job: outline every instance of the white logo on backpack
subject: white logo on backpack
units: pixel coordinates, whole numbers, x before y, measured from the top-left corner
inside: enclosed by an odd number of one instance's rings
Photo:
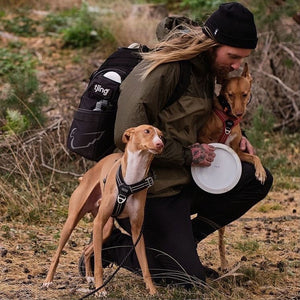
[[[94,90],[96,93],[99,92],[104,96],[107,96],[110,90],[111,89],[107,89],[103,88],[100,84],[95,84],[94,86]]]

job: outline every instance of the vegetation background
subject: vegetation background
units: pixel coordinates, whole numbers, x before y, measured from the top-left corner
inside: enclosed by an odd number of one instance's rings
[[[60,229],[66,217],[69,197],[77,184],[77,178],[94,164],[66,150],[66,137],[74,111],[77,107],[90,75],[115,48],[137,42],[152,46],[156,43],[155,28],[159,21],[166,15],[184,15],[201,22],[224,1],[192,0],[146,1],[122,0],[42,0],[0,0],[0,239],[0,299],[76,299],[84,295],[88,286],[77,273],[77,259],[89,239],[92,219],[87,215],[80,223],[66,248],[57,272],[53,289],[45,291],[40,288],[59,237]],[[295,0],[241,0],[255,15],[259,36],[258,47],[248,60],[254,81],[252,102],[243,125],[263,162],[274,174],[274,186],[267,198],[249,211],[245,216],[228,226],[226,241],[230,269],[217,281],[208,280],[208,286],[202,291],[195,280],[195,288],[188,291],[179,287],[160,287],[158,298],[171,299],[300,299],[300,287],[297,280],[300,276],[299,215],[299,168],[300,46],[300,2]],[[109,298],[148,298],[141,278],[122,270],[109,285]],[[204,264],[218,268],[217,236],[214,234],[198,245],[199,255]],[[105,270],[107,276],[112,272],[114,268]]]

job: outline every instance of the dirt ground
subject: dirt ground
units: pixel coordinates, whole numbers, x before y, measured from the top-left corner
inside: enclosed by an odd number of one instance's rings
[[[227,226],[226,237],[226,247],[229,269],[223,280],[230,278],[239,278],[240,270],[250,269],[253,274],[247,278],[234,286],[247,290],[247,298],[239,299],[300,299],[300,287],[299,283],[300,273],[299,216],[300,191],[271,192],[265,200],[254,207],[240,219]],[[63,218],[58,221],[54,220],[46,224],[29,226],[21,222],[1,222],[0,237],[0,299],[78,299],[88,292],[88,284],[79,276],[77,264],[81,252],[88,241],[91,223],[82,221],[73,234],[63,253],[56,273],[53,287],[46,291],[41,288],[44,279],[52,256],[56,247]],[[215,233],[205,240],[198,244],[198,252],[202,262],[206,265],[218,270],[219,262],[217,244],[217,234]],[[138,288],[140,295],[145,297],[142,279],[121,269],[114,279],[110,284],[109,291],[116,290],[126,283],[128,288]],[[105,270],[106,277],[112,272],[114,268]],[[254,252],[249,245],[256,245]],[[223,296],[218,299],[234,299]],[[159,292],[164,293],[162,286]],[[248,242],[248,250],[245,246]],[[209,280],[207,284],[213,284]]]
[[[300,217],[300,191],[293,191],[271,192],[265,200],[255,206],[241,218],[228,226],[225,233],[227,258],[229,262],[229,269],[220,280],[220,284],[208,279],[208,286],[217,291],[212,297],[204,299],[295,299],[300,299],[300,241],[299,237]],[[0,218],[0,299],[78,299],[88,292],[88,284],[79,276],[77,264],[82,250],[89,240],[90,231],[92,226],[90,222],[81,221],[65,248],[56,273],[53,287],[46,291],[41,288],[57,244],[61,227],[64,221],[63,217],[59,219],[53,216],[53,219],[39,225],[28,225],[22,221],[10,222]],[[59,50],[61,41],[47,37],[42,39],[34,38],[22,40],[39,58],[38,75],[44,91],[51,97],[51,106],[48,110],[49,120],[61,117],[70,118],[86,83],[88,76],[99,64],[102,58],[100,54],[82,53],[82,65],[72,64],[72,53],[68,50]],[[133,299],[135,294],[137,298],[147,298],[142,279],[128,272],[121,269],[110,283],[108,287],[110,299]],[[198,253],[203,264],[218,269],[220,263],[218,255],[217,244],[218,235],[214,233],[198,245]],[[166,295],[164,287],[160,287],[158,299],[172,298],[181,299],[187,297]],[[106,277],[112,273],[115,267],[105,270]],[[196,299],[198,296],[189,296],[188,299]],[[10,42],[2,38],[3,43]],[[226,290],[225,285],[230,282]]]

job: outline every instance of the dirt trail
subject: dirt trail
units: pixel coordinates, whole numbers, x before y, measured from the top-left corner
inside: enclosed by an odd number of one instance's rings
[[[300,192],[271,192],[265,200],[254,207],[240,219],[227,226],[226,235],[226,248],[230,269],[240,265],[236,272],[241,268],[252,268],[256,273],[255,277],[244,280],[241,287],[251,294],[251,299],[296,299],[296,295],[300,296],[300,288],[299,284],[300,272],[299,214]],[[66,247],[60,261],[56,275],[53,288],[47,291],[40,289],[44,279],[57,243],[63,218],[58,223],[53,221],[40,225],[27,225],[20,222],[1,222],[0,237],[0,299],[79,299],[89,286],[78,274],[77,263],[82,250],[89,239],[91,223],[81,221]],[[217,234],[213,234],[198,245],[199,256],[204,264],[217,269],[219,265],[217,246]],[[119,289],[124,283],[120,284],[119,280],[126,276],[127,284],[139,285],[141,290],[144,290],[142,279],[122,270],[111,283],[109,289]],[[250,251],[250,242],[253,242],[254,251]],[[105,273],[111,273],[110,268]],[[248,241],[248,250],[246,247]]]

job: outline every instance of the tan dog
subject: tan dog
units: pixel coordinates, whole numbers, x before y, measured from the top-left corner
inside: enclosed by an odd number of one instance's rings
[[[246,112],[246,107],[250,100],[250,94],[252,78],[249,72],[247,63],[245,63],[241,76],[233,77],[226,80],[222,85],[219,97],[214,99],[214,110],[206,124],[199,133],[198,138],[199,142],[204,143],[212,143],[219,142],[224,143],[231,147],[238,155],[241,161],[252,163],[255,168],[255,176],[263,185],[266,178],[266,173],[258,156],[243,152],[240,148],[240,143],[242,136],[241,128],[239,124]],[[228,264],[225,255],[224,235],[225,227],[219,229],[219,247],[221,262],[221,269],[225,270]],[[226,119],[230,119],[229,123],[224,123]],[[228,128],[228,124],[232,126],[231,128]]]
[[[89,258],[94,249],[95,263],[94,267],[95,273],[95,285],[98,289],[103,283],[102,252],[102,244],[110,234],[112,229],[113,223],[112,213],[119,204],[116,201],[120,195],[116,182],[116,174],[120,174],[124,178],[124,182],[128,185],[133,185],[139,182],[148,182],[150,178],[146,178],[152,161],[155,154],[159,154],[163,151],[164,145],[161,131],[154,127],[149,125],[142,125],[137,127],[126,130],[123,136],[123,141],[126,145],[124,154],[117,153],[107,156],[97,163],[94,167],[87,171],[81,180],[79,185],[73,193],[70,199],[69,206],[68,217],[62,230],[58,248],[54,256],[47,276],[44,282],[43,286],[48,287],[52,282],[62,249],[66,243],[75,227],[79,221],[86,213],[91,212],[95,218],[93,229],[93,242],[87,247],[85,260],[87,269],[85,274],[91,277]],[[128,196],[125,206],[119,210],[118,218],[124,218],[129,217],[131,228],[133,244],[135,243],[141,231],[144,218],[144,210],[146,199],[147,190],[150,185]],[[156,294],[156,289],[152,281],[147,261],[143,236],[142,235],[135,249],[146,286],[151,295]],[[97,294],[98,296],[107,294],[103,287]],[[118,173],[120,167],[122,172]]]

